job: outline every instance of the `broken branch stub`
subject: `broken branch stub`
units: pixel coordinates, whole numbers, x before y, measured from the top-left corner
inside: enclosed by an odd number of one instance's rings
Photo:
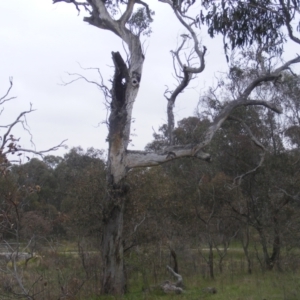
[[[167,266],[167,268],[173,276],[177,278],[177,282],[175,283],[170,282],[172,281],[167,280],[163,283],[161,285],[162,288],[165,293],[172,293],[179,294],[183,293],[183,287],[182,289],[183,283],[183,279],[181,275],[177,273],[169,266]]]

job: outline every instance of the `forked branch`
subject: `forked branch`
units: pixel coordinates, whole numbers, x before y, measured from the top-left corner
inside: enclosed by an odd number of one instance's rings
[[[53,0],[53,4],[60,2],[70,3],[74,4],[78,12],[78,14],[79,14],[81,10],[80,11],[80,7],[84,7],[85,10],[89,12],[91,12],[90,8],[90,4],[86,2],[80,2],[73,0]]]
[[[7,158],[8,155],[12,155],[16,154],[17,157],[21,156],[23,152],[35,154],[41,156],[48,152],[57,150],[62,147],[65,147],[65,140],[59,144],[46,150],[38,151],[34,149],[29,149],[21,147],[18,143],[20,139],[15,137],[13,133],[14,128],[19,124],[21,124],[26,132],[30,135],[30,140],[32,137],[30,131],[27,124],[26,116],[31,113],[35,111],[30,103],[29,110],[21,112],[16,118],[16,119],[9,124],[4,125],[0,125],[0,128],[6,129],[0,138],[0,173],[4,174],[11,163],[20,160],[12,160]],[[4,102],[17,98],[15,97],[9,97],[9,94],[13,86],[12,78],[9,78],[10,84],[8,89],[4,96],[0,97],[0,105],[6,103]],[[33,143],[31,139],[32,145]]]
[[[9,79],[9,85],[10,83],[9,87],[6,92],[4,96],[0,97],[0,105],[1,105],[6,102],[12,100],[16,98],[17,97],[8,97],[9,94],[13,86],[13,79],[11,76]]]
[[[193,78],[193,76],[200,73],[204,70],[205,66],[205,60],[204,58],[207,50],[205,46],[200,51],[198,38],[193,28],[197,24],[196,20],[191,17],[187,18],[193,22],[189,24],[183,19],[188,17],[182,14],[180,7],[175,7],[172,1],[160,1],[169,4],[173,8],[175,15],[181,24],[188,30],[189,34],[181,34],[182,40],[180,45],[177,50],[171,52],[173,56],[173,63],[175,74],[177,78],[179,83],[174,91],[168,91],[168,93],[165,92],[165,96],[168,101],[167,107],[168,127],[168,137],[169,145],[174,145],[174,137],[173,133],[175,125],[174,114],[173,110],[174,108],[175,102],[179,94],[183,92]],[[181,56],[184,51],[185,45],[188,39],[192,39],[193,44],[192,51],[186,58],[185,64],[182,61]],[[193,62],[196,58],[199,62],[196,64],[199,65],[195,68]],[[179,71],[177,71],[176,63],[178,64]],[[171,96],[166,97],[167,94]]]

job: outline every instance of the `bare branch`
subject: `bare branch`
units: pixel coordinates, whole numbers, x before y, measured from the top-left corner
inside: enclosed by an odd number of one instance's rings
[[[1,173],[5,174],[11,162],[16,162],[16,160],[8,160],[6,155],[10,154],[12,155],[18,152],[17,156],[21,156],[22,152],[27,152],[36,154],[41,156],[45,153],[59,149],[61,147],[65,146],[64,144],[65,140],[58,145],[43,151],[39,151],[23,148],[18,144],[20,139],[13,136],[12,131],[17,124],[21,124],[26,132],[27,131],[30,136],[30,142],[34,145],[32,141],[32,136],[27,124],[26,115],[30,113],[36,111],[32,107],[31,103],[29,110],[21,112],[13,122],[9,124],[5,125],[1,125],[0,128],[6,128],[6,130],[0,138],[1,142],[0,147],[0,163]],[[10,78],[10,86],[8,90],[4,96],[0,100],[1,104],[8,100],[7,96],[11,90],[13,85],[12,78]]]
[[[186,23],[178,12],[177,10],[174,10],[176,16],[183,26],[188,30],[191,35],[194,42],[194,49],[199,59],[200,65],[198,68],[194,68],[186,66],[185,69],[187,72],[194,73],[200,73],[204,70],[205,66],[205,62],[204,57],[207,49],[204,45],[203,50],[202,52],[199,47],[199,42],[197,36],[195,32],[192,28],[192,26]]]
[[[25,111],[21,112],[14,122],[9,125],[7,125],[8,129],[5,134],[4,134],[2,139],[2,143],[0,147],[2,150],[8,141],[12,141],[12,139],[8,137],[11,132],[12,129],[16,124],[21,122],[20,119],[27,114],[33,112],[33,110],[30,104],[30,109],[27,111]]]
[[[186,44],[187,40],[191,38],[188,34],[182,34],[181,36],[183,40],[180,45],[176,51],[171,51],[173,58],[173,66],[177,79],[179,83],[175,90],[169,94],[171,94],[169,98],[167,98],[168,102],[167,106],[168,126],[168,137],[169,145],[174,145],[174,137],[173,132],[175,124],[174,114],[173,110],[175,102],[179,94],[183,92],[193,78],[193,75],[200,73],[204,70],[205,64],[204,58],[206,51],[206,47],[203,47],[203,51],[199,51],[199,42],[197,37],[192,27],[196,22],[191,23],[193,24],[187,24],[182,17],[181,11],[174,7],[172,3],[161,1],[167,3],[172,6],[175,14],[177,18],[182,24],[189,32],[192,37],[193,43],[193,49],[190,54],[186,58],[186,64],[183,64],[180,57],[181,52],[184,50],[184,45]],[[193,62],[192,62],[195,58],[199,58],[199,67],[193,67]],[[179,66],[180,72],[182,72],[183,76],[177,72],[176,63],[177,62]]]
[[[204,153],[202,149],[210,143],[216,132],[228,118],[233,110],[241,106],[260,105],[272,110],[277,113],[282,113],[282,109],[273,103],[262,100],[248,100],[249,96],[254,89],[264,82],[274,81],[280,77],[280,73],[290,67],[290,65],[300,62],[300,57],[296,57],[274,70],[272,73],[263,75],[255,79],[251,82],[248,85],[237,99],[227,103],[209,126],[205,133],[203,141],[198,144],[181,145],[175,146],[171,145],[167,147],[160,152],[156,153],[143,151],[127,151],[127,158],[128,168],[151,166],[162,164],[172,159],[191,156],[208,161],[210,160],[210,154]],[[173,102],[168,101],[168,104]]]
[[[132,150],[127,150],[127,166],[130,170],[130,168],[144,167],[156,166],[170,161],[171,160],[184,157],[195,157],[203,160],[210,161],[210,155],[196,148],[195,145],[189,144],[182,146],[170,146],[166,147],[163,151],[159,152],[136,151]]]
[[[64,147],[66,147],[65,142],[68,140],[66,139],[59,144],[48,149],[44,150],[37,151],[29,149],[23,148],[18,148],[18,152],[23,152],[32,153],[40,156],[43,157],[44,155],[45,154],[52,151],[56,151],[61,148]]]
[[[95,85],[102,91],[105,98],[111,98],[111,96],[110,89],[103,83],[103,79],[102,75],[99,70],[100,69],[94,68],[87,68],[90,69],[94,69],[98,70],[100,76],[101,82],[102,83],[99,83],[95,81],[87,79],[86,77],[78,73],[66,73],[70,76],[76,76],[78,77],[68,82],[63,82],[63,85],[66,86],[71,84],[77,81],[82,80],[86,81],[88,83]]]
[[[6,94],[2,97],[0,99],[0,105],[1,105],[6,102],[12,100],[16,98],[17,97],[12,97],[6,98],[9,94],[13,86],[13,78],[11,77],[10,76],[9,81],[10,85],[8,89],[7,90]]]
[[[279,190],[284,193],[284,194],[290,198],[295,201],[298,201],[299,203],[300,199],[300,193],[299,191],[296,195],[292,195],[290,194],[285,190],[281,188],[278,188],[278,190]]]
[[[80,12],[80,7],[83,6],[85,10],[91,13],[91,11],[89,7],[90,7],[90,4],[86,2],[80,2],[73,0],[53,0],[53,4],[60,2],[62,2],[74,4],[78,12],[78,16]]]
[[[135,233],[140,225],[146,220],[146,215],[144,215],[144,216],[140,223],[136,224],[134,227],[134,231],[133,232]]]
[[[274,70],[273,73],[280,75],[279,74],[279,73],[285,70],[288,70],[291,65],[294,64],[299,63],[300,61],[300,56],[298,55],[297,57],[293,59],[288,61],[280,67]]]

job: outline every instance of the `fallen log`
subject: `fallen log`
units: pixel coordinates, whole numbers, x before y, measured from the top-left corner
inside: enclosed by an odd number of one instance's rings
[[[161,287],[165,293],[172,293],[179,294],[183,293],[183,280],[182,276],[174,271],[171,267],[167,266],[167,268],[173,276],[177,278],[177,282],[175,283],[170,282],[172,281],[166,280],[163,284],[162,282]]]
[[[214,287],[206,287],[208,288],[204,288],[203,291],[204,292],[212,294],[216,294],[217,293],[217,289]]]

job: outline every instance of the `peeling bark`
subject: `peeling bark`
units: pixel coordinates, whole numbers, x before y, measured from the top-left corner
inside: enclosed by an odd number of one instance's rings
[[[124,180],[128,170],[126,153],[130,138],[130,130],[133,105],[137,95],[141,78],[144,57],[139,37],[130,32],[125,26],[132,14],[135,0],[129,0],[125,11],[119,20],[115,20],[111,17],[106,8],[104,3],[100,0],[90,0],[93,10],[91,17],[83,19],[88,23],[102,29],[110,30],[120,37],[128,45],[129,55],[129,60],[128,65],[124,60],[119,52],[112,52],[112,59],[115,67],[115,71],[112,83],[111,96],[111,110],[109,118],[109,132],[108,136],[109,146],[108,157],[107,180],[108,185],[104,211],[103,226],[102,249],[103,266],[102,269],[102,293],[107,294],[122,295],[126,290],[126,281],[124,273],[123,256],[123,222],[124,204],[128,188]]]
[[[121,205],[114,204],[111,208],[106,217],[104,221],[103,227],[102,248],[102,281],[101,285],[103,294],[109,294],[118,295],[122,294],[126,292],[126,285],[124,272],[123,255],[123,242],[122,238],[123,224],[123,219],[124,203],[120,204]]]

